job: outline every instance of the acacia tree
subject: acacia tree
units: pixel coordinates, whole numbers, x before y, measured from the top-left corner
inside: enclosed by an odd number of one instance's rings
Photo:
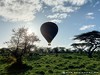
[[[74,46],[72,47],[74,48],[80,52],[81,55],[82,53],[86,48],[87,46],[87,43],[74,43],[70,46]]]
[[[14,28],[12,31],[13,33],[11,38],[10,41],[6,42],[10,50],[12,56],[16,58],[16,63],[22,63],[22,57],[31,50],[31,48],[35,47],[34,46],[34,42],[35,42],[39,41],[38,37],[33,33],[29,34],[28,32],[28,28],[22,27],[16,30]]]
[[[93,31],[89,32],[78,35],[75,36],[74,40],[78,40],[83,41],[86,43],[88,56],[89,57],[91,58],[94,51],[99,47],[100,47],[100,32],[98,31]]]

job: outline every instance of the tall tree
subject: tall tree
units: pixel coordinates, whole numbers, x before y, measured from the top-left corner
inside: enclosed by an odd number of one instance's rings
[[[59,48],[60,47],[55,47],[52,49],[53,53],[57,54],[55,55],[58,56]]]
[[[58,47],[60,53],[65,53],[65,49],[67,48],[63,47]]]
[[[96,49],[96,48],[100,47],[100,32],[98,31],[90,31],[92,32],[83,33],[79,35],[76,35],[74,39],[74,40],[78,40],[83,41],[86,43],[88,56],[89,57],[91,58],[93,53]]]
[[[83,51],[84,51],[88,44],[86,43],[74,43],[70,46],[74,46],[72,47],[75,48],[77,51],[78,49],[78,51],[81,55]]]
[[[13,33],[11,38],[10,41],[6,42],[9,48],[10,48],[10,53],[11,51],[12,56],[16,58],[16,62],[18,63],[22,63],[22,57],[31,50],[32,47],[34,47],[34,42],[35,42],[39,41],[38,37],[33,33],[29,34],[28,32],[28,28],[22,27],[16,30],[14,28],[12,31]]]

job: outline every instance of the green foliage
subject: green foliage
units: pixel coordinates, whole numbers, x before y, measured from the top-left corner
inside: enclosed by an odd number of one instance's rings
[[[17,67],[13,65],[10,63],[4,62],[3,58],[0,56],[0,75],[99,75],[100,73],[100,61],[99,59],[97,60],[98,57],[90,58],[86,57],[88,56],[77,54],[79,53],[74,53],[70,54],[66,53],[58,53],[58,55],[56,58],[55,54],[43,55],[42,56],[40,55],[35,56],[35,55],[29,59],[26,57],[25,56],[23,60],[24,64],[21,70],[19,72],[18,69],[16,70],[15,68],[18,68],[18,64]],[[9,69],[9,71],[6,69],[10,67],[12,69]],[[31,69],[28,68],[31,67]],[[92,72],[97,72],[95,73]]]

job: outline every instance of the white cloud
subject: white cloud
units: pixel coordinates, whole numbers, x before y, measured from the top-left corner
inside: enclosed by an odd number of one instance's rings
[[[86,18],[90,19],[94,19],[94,15],[93,17],[94,13],[92,12],[86,14]]]
[[[59,14],[61,13],[57,13],[55,14],[46,16],[48,17],[46,18],[55,19],[62,19],[67,17],[68,15],[65,13]]]
[[[61,23],[63,21],[58,19],[52,19],[54,20],[50,20],[50,22],[59,23]]]
[[[85,15],[91,16],[95,13],[92,12],[90,12]]]
[[[70,4],[79,6],[83,5],[88,1],[90,0],[43,0],[44,3],[51,6],[62,5],[64,5],[64,3],[70,3]]]
[[[64,0],[42,0],[46,5],[51,6],[63,5]]]
[[[80,30],[84,30],[92,28],[96,26],[97,25],[84,25],[86,26],[82,26],[80,29]]]
[[[64,19],[69,16],[70,15],[68,15],[65,13],[55,13],[57,14],[49,15],[46,17],[53,20],[50,20],[51,22],[60,23],[62,22],[62,19]]]
[[[0,0],[0,16],[7,20],[14,21],[30,21],[34,19],[35,17],[36,12],[40,11],[40,10],[42,6],[40,3],[40,0]]]
[[[100,1],[98,1],[92,6],[95,7],[100,3]]]
[[[88,2],[89,0],[43,0],[43,1],[45,4],[51,6],[52,8],[51,9],[52,9],[52,11],[54,14],[47,16],[47,18],[50,18],[51,19],[52,17],[53,21],[55,21],[60,23],[58,20],[58,18],[61,21],[62,19],[67,17],[67,14],[69,14],[70,15],[70,13],[74,12],[77,10],[83,5]],[[62,15],[62,13],[66,13],[66,14]],[[67,6],[64,5],[68,4]],[[55,18],[57,18],[56,20]],[[57,13],[60,13],[60,14]],[[60,15],[61,14],[61,15]]]
[[[58,19],[60,17],[61,19],[60,20],[67,17],[67,14],[71,14],[70,13],[74,12],[79,9],[82,5],[86,4],[89,0],[0,0],[0,15],[4,20],[15,21],[30,21],[35,20],[33,19],[37,16],[35,14],[41,11],[42,10],[41,9],[45,10],[44,7],[49,7],[49,10],[51,7],[51,11],[54,15],[55,12],[55,14],[59,13],[61,14],[58,18],[57,16]],[[41,12],[45,13],[45,11],[43,11]],[[66,6],[64,5],[69,4]],[[64,13],[66,13],[66,14],[62,14]]]
[[[79,7],[75,7],[69,6],[66,7],[61,5],[57,5],[59,6],[54,6],[56,7],[52,8],[52,12],[63,12],[68,13],[73,12],[78,9],[79,9]]]
[[[66,0],[64,1],[69,1],[71,4],[80,6],[85,4],[88,0]]]

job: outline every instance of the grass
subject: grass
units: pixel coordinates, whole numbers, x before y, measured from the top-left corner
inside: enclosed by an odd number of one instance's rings
[[[14,70],[16,69],[14,67],[11,72],[8,72],[7,69],[9,66],[10,68],[12,63],[7,63],[6,59],[5,59],[1,57],[0,58],[0,75],[100,75],[100,59],[95,57],[93,58],[88,58],[87,56],[73,53],[74,54],[69,53],[71,54],[65,53],[61,53],[60,55],[59,53],[57,57],[55,54],[44,55],[42,56],[43,55],[39,56],[34,56],[30,58],[27,58],[27,57],[23,59],[23,63],[26,64],[28,65],[26,66],[31,66],[31,69],[27,69],[27,70],[25,69],[29,67],[27,67],[23,68],[21,72],[19,73],[18,74],[18,70]]]

